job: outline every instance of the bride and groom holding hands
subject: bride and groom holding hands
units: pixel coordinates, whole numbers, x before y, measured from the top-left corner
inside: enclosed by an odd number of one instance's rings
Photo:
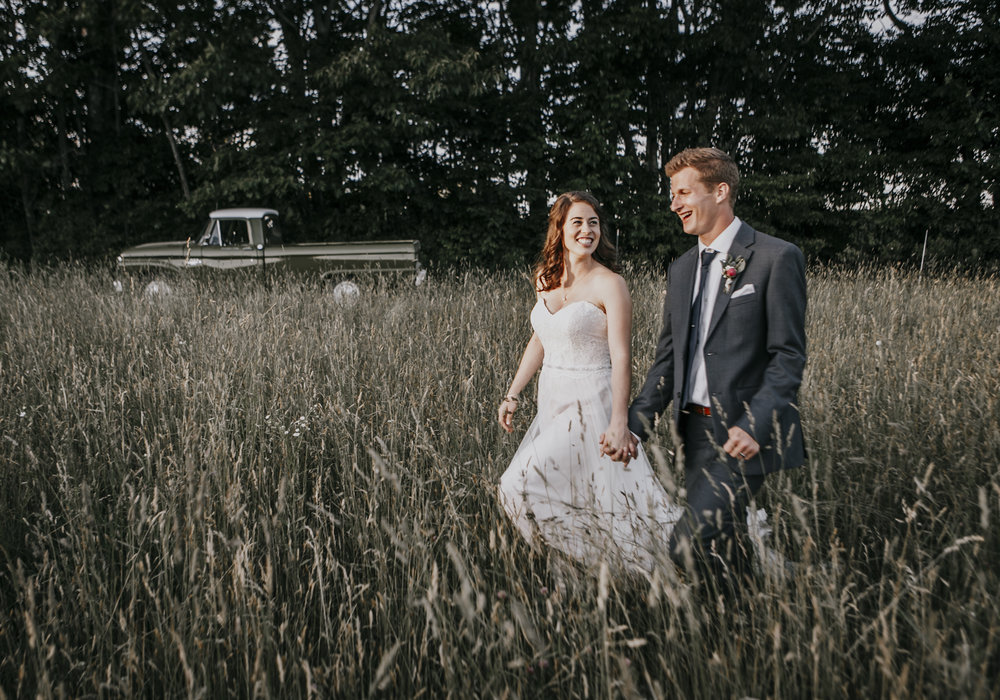
[[[598,201],[586,192],[561,194],[550,210],[547,236],[535,277],[537,300],[529,316],[534,331],[498,412],[499,425],[511,433],[522,390],[538,371],[537,412],[499,484],[500,501],[506,513],[529,543],[543,542],[584,563],[609,559],[613,564],[647,575],[666,562],[737,587],[749,560],[741,541],[748,504],[771,472],[801,466],[805,455],[796,397],[805,365],[805,267],[803,253],[790,243],[759,232],[735,216],[732,203],[739,187],[739,169],[730,157],[715,148],[682,150],[664,166],[670,180],[671,210],[679,216],[685,233],[697,237],[697,244],[670,264],[661,330],[652,364],[638,397],[629,405],[631,374],[631,302]],[[660,417],[670,421],[684,469],[685,504],[674,501],[665,491],[642,448]]]

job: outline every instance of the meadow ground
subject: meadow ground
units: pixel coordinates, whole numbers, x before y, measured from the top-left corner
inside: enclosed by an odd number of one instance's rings
[[[531,293],[527,275],[466,273],[419,288],[379,289],[352,306],[339,306],[322,287],[281,280],[269,288],[248,280],[178,285],[166,299],[111,293],[108,274],[71,269],[25,273],[0,269],[0,697],[57,696],[713,697],[990,697],[1000,681],[1000,280],[951,277],[926,279],[896,272],[813,270],[809,276],[809,364],[800,399],[810,457],[804,469],[769,479],[761,502],[769,510],[773,547],[799,564],[787,578],[758,572],[741,611],[665,569],[648,583],[575,566],[520,542],[495,501],[493,488],[518,443],[494,425],[494,412],[526,342]],[[635,302],[634,383],[642,381],[659,327],[662,277],[639,269],[628,274]],[[681,489],[668,435],[651,449],[668,490]]]

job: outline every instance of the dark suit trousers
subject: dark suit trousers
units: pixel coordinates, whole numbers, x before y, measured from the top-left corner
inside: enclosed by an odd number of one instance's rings
[[[746,475],[732,468],[720,457],[721,447],[712,437],[712,417],[682,412],[680,425],[685,461],[685,484],[687,495],[687,510],[675,526],[670,543],[671,556],[677,565],[687,570],[691,564],[706,580],[733,585],[747,571],[749,547],[743,542],[746,529],[746,508],[750,498],[763,486],[763,475]]]

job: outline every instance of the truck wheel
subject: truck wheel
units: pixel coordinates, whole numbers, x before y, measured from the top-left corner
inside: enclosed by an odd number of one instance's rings
[[[169,296],[172,294],[172,289],[166,281],[154,278],[145,285],[144,292],[144,296],[148,298],[157,298]]]
[[[343,280],[335,285],[332,291],[332,295],[335,302],[339,304],[354,304],[360,296],[361,290],[357,283],[352,280]]]

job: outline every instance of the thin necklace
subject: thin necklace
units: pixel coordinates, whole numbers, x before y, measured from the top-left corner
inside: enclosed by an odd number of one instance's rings
[[[574,284],[570,284],[562,283],[562,299],[565,304],[568,300],[568,296],[570,292],[570,288]],[[589,269],[584,275],[578,275],[575,281],[578,282],[588,277],[591,272]]]

